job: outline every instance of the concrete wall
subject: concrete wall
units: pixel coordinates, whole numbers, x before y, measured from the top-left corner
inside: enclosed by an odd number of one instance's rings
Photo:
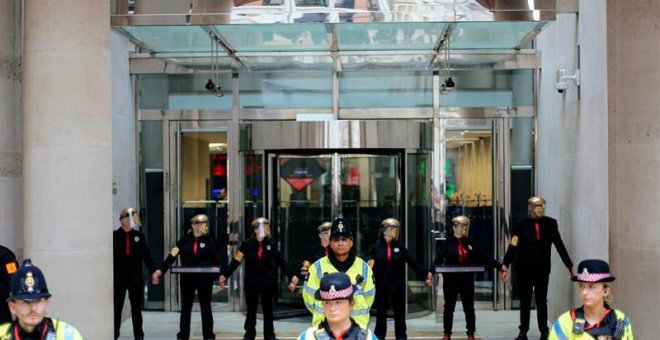
[[[657,338],[657,307],[660,302],[660,292],[655,288],[660,278],[660,268],[657,263],[660,256],[660,234],[658,230],[660,218],[660,78],[660,3],[653,0],[635,1],[611,0],[607,2],[608,18],[607,36],[608,40],[609,114],[610,228],[610,258],[614,272],[618,278],[614,286],[615,306],[627,312],[630,316],[636,338],[643,339]]]
[[[110,37],[111,61],[111,81],[112,95],[111,99],[112,125],[112,164],[113,186],[113,218],[111,222],[114,228],[119,226],[118,216],[121,209],[128,207],[138,207],[138,148],[135,104],[133,86],[129,70],[129,53],[134,50],[134,45],[125,37],[112,31]]]
[[[605,115],[607,108],[607,78],[606,37],[601,33],[605,31],[605,2],[594,0],[582,0],[580,4],[580,14],[559,14],[556,21],[538,36],[538,48],[542,53],[542,72],[539,91],[537,148],[538,194],[547,200],[547,215],[557,218],[564,241],[575,264],[586,258],[608,258],[608,212],[607,121]],[[549,317],[552,321],[560,313],[577,303],[574,286],[569,280],[569,275],[555,251],[549,291]],[[570,75],[578,66],[581,70],[583,80],[580,89],[571,82],[565,94],[558,94],[555,88],[557,70],[564,67]]]
[[[16,0],[0,1],[0,244],[12,249],[17,256],[21,256],[23,251],[22,221],[20,218],[22,214],[22,150],[21,87],[22,72],[21,65],[21,2]]]

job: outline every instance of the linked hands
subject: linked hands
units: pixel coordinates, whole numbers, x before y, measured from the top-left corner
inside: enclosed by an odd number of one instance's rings
[[[297,285],[299,281],[298,277],[294,276],[292,277],[290,284],[289,282],[288,288],[292,293],[296,291]]]
[[[500,267],[501,272],[500,277],[501,275],[501,278],[504,283],[508,283],[509,279],[509,275],[508,272],[509,272],[508,268],[504,265],[502,265],[501,269]]]
[[[221,290],[223,290],[225,286],[227,279],[224,275],[220,275],[219,278],[220,291]]]
[[[162,276],[162,271],[160,270],[156,270],[152,275],[152,285],[158,285],[160,281],[160,277]]]
[[[425,282],[425,285],[428,287],[432,287],[433,281],[433,274],[430,272],[428,272]]]

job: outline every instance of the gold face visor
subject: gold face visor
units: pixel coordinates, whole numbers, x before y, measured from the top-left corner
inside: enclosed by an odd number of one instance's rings
[[[124,208],[120,213],[120,221],[125,218],[130,218],[130,224],[131,228],[136,229],[138,229],[141,225],[139,214],[135,208]]]
[[[270,235],[270,230],[269,223],[268,219],[264,218],[265,217],[261,217],[256,219],[252,222],[252,225],[256,233],[257,238],[262,239]]]
[[[452,219],[452,227],[456,227],[462,229],[461,232],[464,237],[468,236],[469,232],[470,219],[465,216],[458,216]]]
[[[209,233],[209,227],[208,218],[205,214],[201,214],[194,216],[191,220],[191,222],[193,229],[197,228],[199,236],[201,235],[205,235]]]

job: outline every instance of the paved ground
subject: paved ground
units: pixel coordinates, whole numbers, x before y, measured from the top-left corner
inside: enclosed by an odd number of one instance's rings
[[[477,339],[513,340],[518,334],[518,311],[481,311],[477,310]],[[175,339],[178,328],[179,314],[166,312],[143,312],[144,322],[145,339],[156,340]],[[214,312],[216,339],[241,339],[244,332],[243,327],[244,317],[243,313],[225,312]],[[436,314],[431,314],[426,316],[407,320],[409,339],[440,339],[442,335],[442,321],[436,321]],[[311,318],[293,318],[275,321],[275,329],[279,339],[295,339],[300,332],[308,327]],[[465,339],[465,318],[461,310],[455,314],[453,339]],[[191,339],[195,340],[202,339],[201,332],[201,321],[199,312],[193,312],[191,330],[192,328]],[[130,317],[122,323],[120,340],[132,340],[132,326]],[[530,339],[536,339],[539,335],[535,325],[536,316],[535,311],[531,311],[532,329],[529,333]],[[393,320],[388,321],[388,340],[393,334]],[[258,319],[257,330],[262,330],[262,324]],[[373,318],[370,324],[371,329],[376,324]],[[258,336],[263,336],[259,331]]]

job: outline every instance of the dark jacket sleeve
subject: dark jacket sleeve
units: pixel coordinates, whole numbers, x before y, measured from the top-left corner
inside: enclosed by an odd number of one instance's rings
[[[434,273],[435,273],[435,266],[439,266],[442,265],[446,257],[447,253],[447,240],[445,240],[445,241],[441,243],[441,245],[438,250],[435,258],[430,269],[429,268],[429,272]]]
[[[141,237],[143,241],[142,259],[148,269],[150,273],[152,273],[157,269],[155,265],[154,266],[154,261],[149,248],[144,234],[142,234]]]
[[[19,267],[15,254],[7,248],[1,246],[0,251],[0,259],[2,268],[0,269],[2,272],[0,286],[0,295],[4,301],[9,295],[11,282],[11,277],[14,273]],[[13,270],[10,273],[10,269]]]
[[[475,242],[471,240],[470,244],[471,244],[475,253],[478,263],[483,263],[500,271],[502,266],[502,264],[483,250],[480,245]]]
[[[513,245],[512,241],[514,237],[518,237],[520,228],[519,225],[515,225],[513,229],[513,233],[512,233],[510,242],[504,257],[503,262],[502,264],[508,268],[510,265],[515,259],[516,254],[518,249],[517,245]]]
[[[245,242],[242,242],[237,253],[232,259],[230,263],[226,268],[223,273],[223,275],[227,278],[229,278],[238,267],[240,265],[244,258],[247,251],[247,242],[243,241]],[[236,259],[240,257],[240,260]]]
[[[554,227],[555,233],[555,235],[553,239],[553,242],[564,264],[567,268],[569,268],[573,267],[573,263],[563,242],[559,233],[557,224],[556,223]]]
[[[425,267],[414,258],[412,257],[407,249],[405,249],[405,260],[409,265],[417,274],[420,278],[426,278],[428,271]]]
[[[177,250],[178,250],[176,254],[174,256],[173,253],[174,247],[173,249],[168,255],[165,259],[161,269],[162,273],[164,274],[170,269],[172,265],[176,260],[176,259],[180,253],[181,246],[182,240],[178,240],[176,246]]]
[[[284,259],[285,258],[281,257],[279,251],[275,250],[273,253],[274,256],[277,264],[284,272],[285,274],[288,278],[290,281],[295,275],[300,280],[304,279],[298,275],[294,274],[290,269],[287,263]]]

